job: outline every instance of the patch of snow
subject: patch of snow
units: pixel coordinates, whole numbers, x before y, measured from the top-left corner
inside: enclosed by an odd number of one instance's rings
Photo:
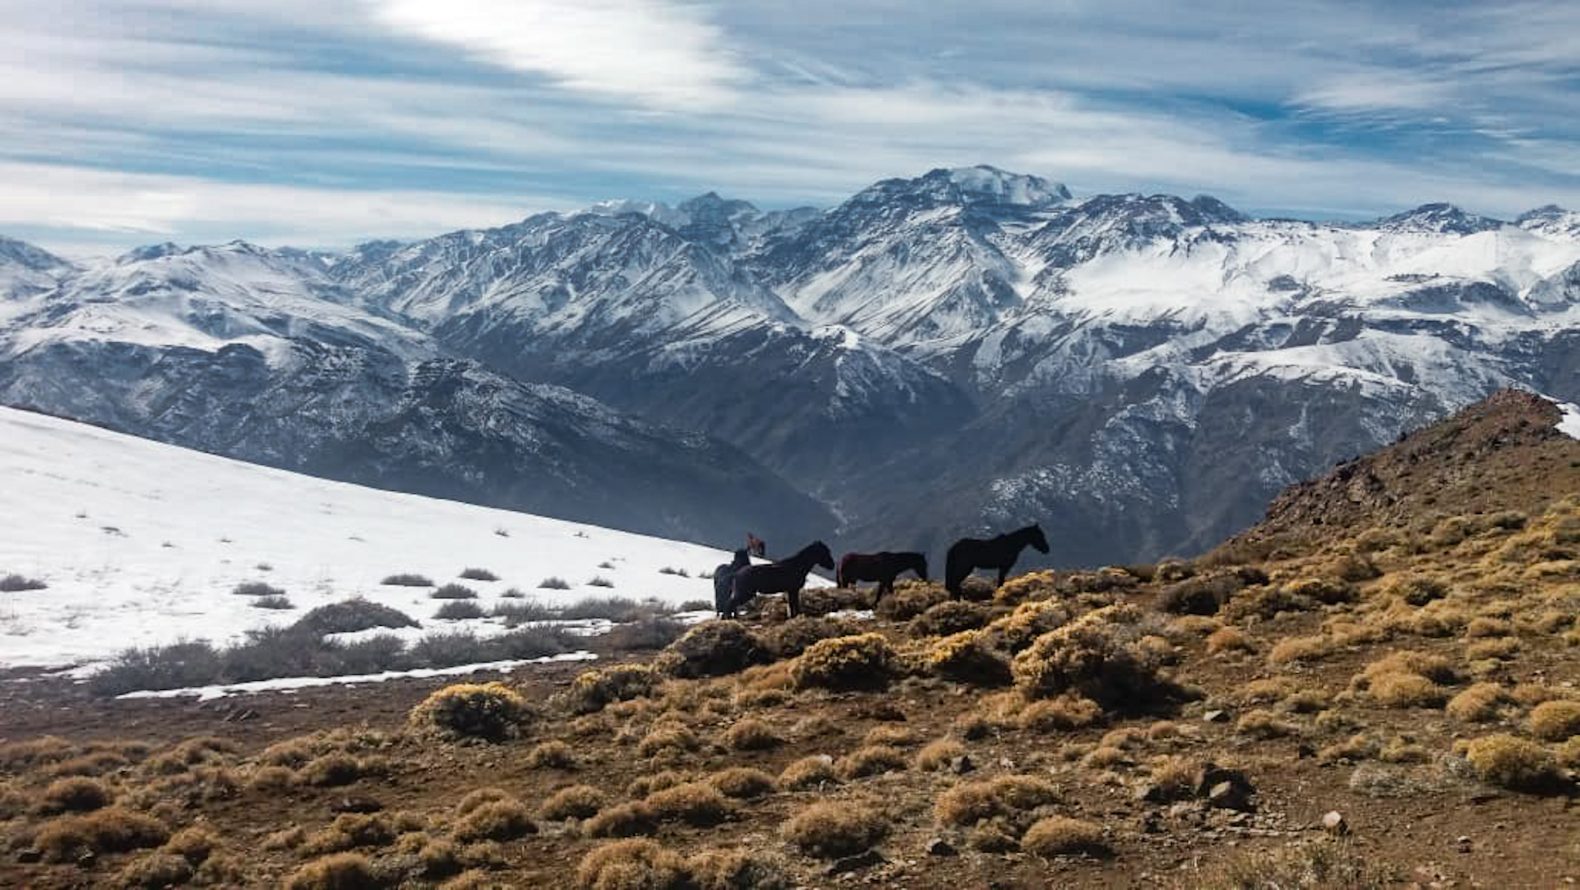
[[[713,599],[712,581],[699,576],[732,558],[723,550],[520,513],[340,483],[240,462],[10,408],[0,408],[0,486],[7,508],[0,512],[0,574],[16,572],[48,583],[45,590],[0,593],[0,666],[56,666],[104,660],[127,648],[169,644],[181,639],[207,639],[218,645],[236,641],[251,629],[290,624],[312,607],[360,596],[405,612],[424,625],[401,634],[462,630],[485,636],[503,631],[498,618],[440,622],[432,617],[443,601],[430,598],[431,588],[386,586],[380,580],[393,573],[421,573],[440,585],[453,581],[477,591],[475,602],[487,613],[498,603],[533,602],[555,607],[591,597],[651,598],[670,605]],[[254,607],[252,597],[231,593],[239,583],[256,581],[282,589],[294,608],[277,611]],[[473,581],[457,577],[467,566],[492,570],[500,581]],[[569,582],[568,591],[538,588],[550,576]],[[613,589],[588,584],[599,575],[614,582]],[[690,577],[659,572],[666,567],[688,570]],[[512,587],[524,592],[520,599],[501,596]],[[584,621],[581,632],[608,627]]]
[[[577,651],[537,659],[507,660],[449,667],[326,677],[295,677],[250,682],[124,693],[115,698],[120,699],[161,699],[195,697],[201,702],[236,695],[270,692],[291,693],[301,689],[340,685],[355,685],[384,682],[395,679],[455,676],[487,672],[507,673],[522,666],[558,662],[596,660],[596,655],[586,651]]]
[[[1549,399],[1558,407],[1562,415],[1556,427],[1559,431],[1572,438],[1580,439],[1580,405],[1569,403],[1559,402],[1553,399]]]

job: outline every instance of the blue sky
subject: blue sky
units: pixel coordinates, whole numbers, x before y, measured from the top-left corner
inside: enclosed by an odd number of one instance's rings
[[[618,197],[674,201],[712,188],[768,207],[832,203],[879,178],[977,162],[1047,176],[1082,194],[1110,191],[1212,193],[1252,213],[1358,219],[1441,199],[1502,216],[1547,203],[1580,206],[1580,3],[1236,2],[794,0],[709,2],[666,0],[62,0],[0,0],[0,232],[78,255],[156,241],[207,242],[241,237],[265,243],[338,248],[371,237],[415,237]]]

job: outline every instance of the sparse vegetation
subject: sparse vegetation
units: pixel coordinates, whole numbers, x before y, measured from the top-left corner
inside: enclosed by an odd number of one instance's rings
[[[823,802],[813,804],[799,811],[785,824],[783,832],[786,839],[807,854],[824,858],[836,858],[860,853],[883,839],[889,833],[890,823],[878,813],[862,805],[849,803]]]
[[[47,589],[48,585],[44,581],[18,574],[7,574],[0,577],[0,592],[23,592]]]
[[[286,593],[281,589],[260,581],[240,583],[232,590],[232,594],[257,597],[282,597]]]
[[[595,576],[587,582],[588,586],[604,588],[611,588],[615,587],[614,582],[608,578],[603,576]],[[613,566],[606,566],[611,568]]]
[[[568,590],[571,586],[567,581],[562,578],[555,576],[551,576],[542,580],[538,586],[540,589],[563,590]]]
[[[486,614],[482,608],[475,603],[468,600],[453,600],[444,603],[434,614],[434,618],[440,620],[467,620],[483,618]]]
[[[860,635],[828,639],[815,643],[796,659],[791,668],[791,674],[797,688],[861,689],[881,688],[890,682],[895,653],[881,634],[869,633]]]
[[[387,586],[422,587],[434,587],[434,582],[425,576],[413,573],[400,573],[387,576],[380,583]]]
[[[295,608],[291,601],[285,596],[259,596],[250,603],[251,607],[272,610],[290,610]]]
[[[1547,750],[1536,743],[1507,734],[1496,734],[1471,741],[1466,747],[1465,756],[1477,776],[1490,784],[1521,791],[1544,791],[1555,785],[1560,779],[1555,760]]]
[[[492,572],[483,568],[469,567],[464,569],[459,573],[458,577],[467,580],[490,582],[494,582],[499,580],[499,576]]]
[[[520,695],[503,684],[495,682],[484,684],[459,684],[446,687],[433,693],[411,711],[410,722],[415,726],[432,728],[450,736],[501,740],[515,733],[527,716],[526,704]]]
[[[431,592],[429,596],[434,599],[453,600],[469,600],[477,598],[476,591],[457,583],[447,583]]]

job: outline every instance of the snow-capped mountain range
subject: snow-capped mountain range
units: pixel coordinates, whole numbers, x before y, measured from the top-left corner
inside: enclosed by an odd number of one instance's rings
[[[1060,563],[1091,563],[1195,550],[1254,520],[1276,490],[1499,388],[1518,384],[1570,402],[1580,399],[1580,215],[1549,206],[1503,222],[1435,203],[1362,225],[1251,218],[1208,196],[1101,195],[1079,198],[1048,180],[978,166],[879,182],[834,208],[767,212],[711,193],[675,206],[624,201],[411,243],[372,242],[342,255],[228,246],[143,249],[113,260],[75,265],[15,242],[0,241],[0,399],[278,466],[727,544],[746,527],[838,539],[840,546],[941,549],[955,535],[1041,519]],[[621,445],[597,450],[610,429],[623,430]]]

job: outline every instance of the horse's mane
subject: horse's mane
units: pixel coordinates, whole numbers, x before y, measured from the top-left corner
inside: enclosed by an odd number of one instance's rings
[[[785,563],[796,562],[809,557],[815,551],[820,548],[826,551],[828,549],[826,544],[819,540],[813,542],[791,556],[781,561]]]

